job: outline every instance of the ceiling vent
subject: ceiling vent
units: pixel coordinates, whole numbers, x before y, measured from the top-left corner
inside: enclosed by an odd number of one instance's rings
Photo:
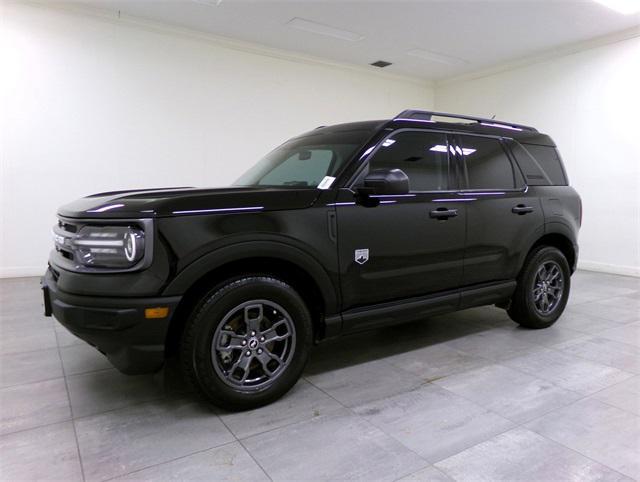
[[[384,60],[379,60],[377,61],[370,64],[370,65],[381,68],[384,68],[392,64],[391,62],[383,61]]]

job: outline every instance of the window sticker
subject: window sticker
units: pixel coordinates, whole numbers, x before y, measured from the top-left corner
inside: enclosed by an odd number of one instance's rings
[[[325,176],[322,180],[318,185],[317,188],[322,190],[326,190],[330,188],[335,179],[335,177],[329,176]]]

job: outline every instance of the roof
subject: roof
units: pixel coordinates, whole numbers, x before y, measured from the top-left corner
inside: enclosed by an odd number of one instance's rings
[[[493,135],[512,138],[527,143],[546,145],[555,145],[549,136],[541,133],[535,128],[530,126],[504,121],[473,116],[440,112],[416,110],[405,110],[391,120],[389,125],[406,127],[420,125],[434,129],[440,129],[450,131],[488,135]],[[451,119],[451,122],[434,119],[434,117],[439,118]],[[470,122],[458,122],[461,120]]]
[[[453,132],[488,135],[512,138],[524,143],[555,146],[554,142],[548,135],[541,133],[534,127],[498,120],[471,116],[431,111],[413,110],[405,110],[392,119],[364,121],[339,124],[330,126],[321,126],[317,128],[325,132],[334,132],[352,130],[368,130],[375,131],[392,128],[413,128],[418,127]],[[439,118],[451,119],[450,123]]]

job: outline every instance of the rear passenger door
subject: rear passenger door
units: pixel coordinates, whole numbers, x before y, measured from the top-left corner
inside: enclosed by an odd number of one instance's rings
[[[459,195],[467,200],[467,224],[464,261],[464,285],[468,286],[488,282],[513,279],[517,276],[520,267],[521,255],[544,231],[544,218],[539,200],[534,196],[530,195],[520,172],[505,148],[504,142],[499,138],[461,134],[456,136],[456,150],[462,161],[462,189]]]

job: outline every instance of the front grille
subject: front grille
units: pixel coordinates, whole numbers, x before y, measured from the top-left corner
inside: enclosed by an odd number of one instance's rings
[[[58,220],[58,226],[64,231],[71,233],[76,233],[78,230],[78,226],[74,224],[60,220]]]

